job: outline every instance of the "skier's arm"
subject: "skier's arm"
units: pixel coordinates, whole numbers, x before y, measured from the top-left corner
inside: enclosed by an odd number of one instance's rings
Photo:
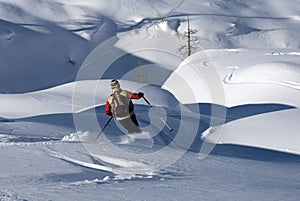
[[[131,99],[138,99],[142,98],[144,94],[140,92],[138,93],[127,92],[127,97]]]
[[[111,116],[112,116],[111,107],[111,106],[110,104],[107,100],[105,110],[104,111],[106,115]]]

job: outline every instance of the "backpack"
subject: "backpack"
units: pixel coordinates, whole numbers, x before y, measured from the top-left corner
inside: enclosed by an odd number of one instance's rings
[[[112,98],[111,106],[113,110],[113,115],[116,117],[124,117],[129,116],[130,112],[132,111],[131,107],[132,103],[130,99],[128,97],[121,94],[121,91],[116,91],[112,95],[111,94]]]

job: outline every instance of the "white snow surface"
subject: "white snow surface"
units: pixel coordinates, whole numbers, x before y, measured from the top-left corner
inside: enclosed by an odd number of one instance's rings
[[[234,49],[232,50],[210,50],[194,54],[187,61],[182,63],[173,73],[164,84],[163,88],[168,90],[174,94],[179,101],[186,104],[198,102],[199,103],[204,102],[224,105],[230,107],[241,105],[257,103],[274,103],[290,105],[296,107],[300,107],[299,91],[300,81],[300,57],[288,50],[283,50],[275,52],[271,50],[262,50]],[[188,88],[190,94],[183,93]],[[183,83],[187,88],[182,88]]]
[[[299,138],[299,119],[300,121],[299,109],[294,109],[290,110],[287,110],[258,115],[245,118],[230,122],[226,124],[222,127],[212,127],[207,130],[201,135],[205,138],[214,142],[216,137],[217,137],[217,143],[224,144],[240,144],[240,145],[257,147],[291,153],[296,154],[300,154],[300,149],[298,140]],[[215,134],[221,129],[222,130],[222,134],[219,138]]]
[[[293,0],[252,1],[236,0],[157,0],[151,1],[139,0],[0,0],[0,196],[0,200],[155,200],[252,200],[276,200],[297,201],[300,193],[299,186],[300,143],[299,126],[300,108],[300,43],[299,36],[300,2]],[[115,78],[119,78],[122,88],[135,92],[142,91],[153,106],[152,108],[142,99],[134,101],[138,120],[146,136],[127,135],[117,122],[112,121],[98,140],[94,140],[108,120],[103,111],[107,96],[111,93],[108,82]],[[192,55],[187,57],[186,41],[187,21],[188,15],[192,31]],[[127,56],[112,64],[102,76],[96,73],[106,70],[106,65],[115,54]],[[213,152],[204,158],[198,153],[205,149]],[[175,130],[170,133],[164,124],[164,120]],[[80,130],[82,125],[86,126],[86,130]]]
[[[39,91],[17,94],[0,94],[1,99],[0,102],[2,108],[0,112],[1,117],[13,119],[16,118],[23,118],[27,117],[51,114],[70,113],[78,113],[98,106],[105,105],[107,98],[111,94],[110,85],[110,80],[89,80],[87,81],[82,81],[65,84],[52,88]],[[152,103],[159,106],[169,107],[175,104],[172,100],[172,96],[167,92],[160,89],[159,87],[147,85],[130,81],[122,80],[120,83],[124,89],[134,92],[138,92],[139,89],[144,91],[147,95]],[[80,88],[77,92],[81,98],[76,99],[76,106],[74,102],[74,88]],[[88,105],[85,98],[86,96],[95,98],[92,105]],[[138,100],[136,104],[146,104],[144,101]],[[89,90],[96,86],[96,91]],[[157,96],[154,99],[153,96]]]

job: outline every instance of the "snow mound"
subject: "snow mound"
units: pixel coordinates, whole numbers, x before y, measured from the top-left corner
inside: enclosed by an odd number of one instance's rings
[[[287,110],[263,114],[245,118],[230,122],[222,126],[216,127],[212,127],[207,130],[202,134],[202,138],[206,140],[220,144],[232,144],[256,147],[266,149],[274,150],[282,152],[291,153],[300,155],[300,146],[299,148],[300,135],[299,133],[300,127],[299,123],[300,119],[300,109],[290,109],[292,110]],[[223,133],[220,136],[219,133]]]
[[[162,88],[170,91],[182,104],[203,103],[212,103],[230,107],[248,104],[267,104],[271,103],[288,105],[296,107],[300,107],[299,91],[300,87],[300,67],[300,58],[297,53],[297,51],[283,50],[276,52],[269,50],[260,50],[254,49],[250,50],[242,49],[226,49],[224,50],[208,50],[197,53],[191,56],[181,63],[164,84]]]

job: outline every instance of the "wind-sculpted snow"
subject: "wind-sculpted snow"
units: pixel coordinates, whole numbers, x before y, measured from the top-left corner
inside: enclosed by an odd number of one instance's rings
[[[299,19],[300,1],[290,0],[251,0],[152,0],[0,0],[0,200],[108,200],[112,201],[127,200],[183,200],[200,201],[223,200],[264,201],[275,200],[294,201],[299,199],[299,166],[300,162],[299,137],[299,63]],[[97,140],[100,131],[109,119],[103,112],[106,99],[111,92],[109,82],[112,78],[120,80],[122,88],[136,92],[142,91],[153,106],[153,109],[142,99],[134,101],[136,114],[143,133],[139,136],[128,135],[117,121],[112,120]],[[187,39],[188,23],[191,31],[192,56],[187,57]],[[164,121],[174,130],[170,133]]]
[[[290,109],[292,110],[287,110],[263,114],[258,115],[245,118],[230,122],[226,124],[221,128],[216,127],[212,127],[207,130],[202,134],[202,138],[209,140],[215,141],[216,134],[219,129],[222,129],[222,135],[218,138],[217,143],[222,144],[236,144],[274,150],[284,152],[296,154],[300,155],[300,148],[299,144],[300,138],[300,132],[299,134],[300,127],[299,123],[300,119],[300,109]]]
[[[44,90],[20,94],[0,94],[0,105],[2,109],[0,111],[0,117],[9,118],[23,118],[33,116],[67,113],[76,113],[103,105],[105,104],[107,98],[111,93],[109,84],[110,80],[91,80],[89,81],[82,81],[70,83]],[[157,86],[146,85],[141,83],[132,82],[123,80],[125,81],[120,81],[124,89],[135,92],[142,91],[146,94],[146,96],[152,104],[167,107],[176,107],[177,102],[175,98],[169,93]],[[77,102],[77,106],[73,104],[73,90],[75,86],[81,89],[80,94],[82,97],[81,102]],[[94,97],[95,101],[91,105],[87,105],[83,98],[88,95]],[[144,100],[135,101],[136,104],[146,104]],[[91,86],[93,86],[97,84],[97,90],[95,91],[90,90]]]
[[[166,46],[170,46],[174,49],[171,52],[186,57],[186,50],[180,53],[180,49],[185,49],[186,44],[184,36],[187,29],[187,16],[190,15],[190,21],[193,31],[193,53],[214,48],[240,48],[297,49],[299,42],[297,29],[299,18],[298,14],[299,3],[290,0],[276,4],[258,0],[260,7],[252,6],[253,2],[228,1],[224,2],[198,1],[192,1],[174,0],[170,1],[158,0],[154,2],[116,1],[108,2],[104,0],[99,1],[93,0],[86,1],[78,0],[71,1],[59,0],[50,1],[26,0],[22,1],[16,0],[0,0],[0,50],[2,57],[0,64],[1,68],[0,83],[0,93],[13,93],[33,91],[59,85],[63,83],[74,81],[77,72],[85,57],[96,47],[104,41],[113,36],[118,36],[119,40],[117,47],[128,53],[128,41],[142,41],[149,38],[164,38],[163,33],[173,38],[175,42],[157,44],[157,49],[162,49]],[[149,57],[131,58],[131,62],[122,60],[123,69],[128,70],[139,62],[148,62],[152,59],[160,60],[164,58]],[[283,8],[284,12],[278,8]]]
[[[285,51],[279,52],[272,52],[268,50],[256,50],[235,49],[231,50],[211,50],[198,53],[189,58],[187,63],[183,62],[169,78],[162,87],[168,90],[182,103],[204,103],[202,102],[224,105],[229,107],[250,104],[275,103],[288,105],[296,107],[300,107],[300,93],[299,89],[300,71],[300,57],[294,52]],[[182,83],[186,83],[193,93],[187,95],[183,92]],[[215,95],[217,93],[224,93],[225,101]],[[216,93],[215,85],[223,86]],[[213,79],[214,83],[209,84]]]
[[[65,29],[55,24],[48,22],[39,22],[27,24],[21,24],[0,20],[0,50],[2,57],[0,64],[1,73],[0,78],[0,92],[5,93],[20,93],[39,90],[59,85],[63,83],[74,81],[79,68],[85,58],[94,47],[99,43],[115,35],[112,25],[106,26],[109,22],[105,18],[102,22],[102,28],[101,33],[94,33],[96,38],[94,44]]]
[[[299,89],[300,71],[299,65],[300,63],[299,56],[294,53],[286,51],[277,53],[260,50],[217,50],[205,51],[191,56],[176,69],[162,87],[170,92],[183,104],[206,103],[217,104],[228,107],[237,106],[242,110],[251,104],[281,104],[294,107],[300,107],[300,93]],[[203,135],[203,140],[208,140],[214,143],[238,144],[300,154],[298,148],[298,123],[299,119],[296,112],[288,111],[287,112],[278,114],[278,116],[265,114],[265,120],[260,116],[254,116],[221,125],[211,126]],[[188,94],[184,93],[188,88],[192,93]],[[231,112],[230,107],[226,111]],[[288,129],[289,135],[285,135]],[[277,126],[272,127],[273,124]]]

